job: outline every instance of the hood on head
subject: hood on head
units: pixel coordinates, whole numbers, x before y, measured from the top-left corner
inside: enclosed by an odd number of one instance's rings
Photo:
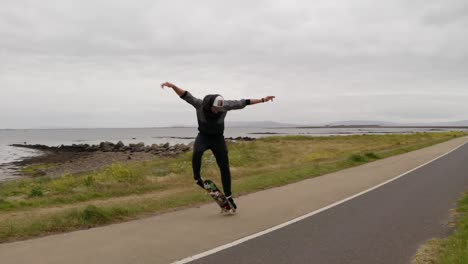
[[[211,107],[212,107],[216,97],[221,96],[218,94],[209,94],[204,97],[202,105],[203,109],[204,112],[211,117],[218,117],[222,114],[220,112],[216,113],[214,113],[211,111]]]
[[[209,94],[204,97],[202,105],[204,110],[211,110],[212,105],[213,106],[215,99],[219,96],[221,96],[218,94]]]

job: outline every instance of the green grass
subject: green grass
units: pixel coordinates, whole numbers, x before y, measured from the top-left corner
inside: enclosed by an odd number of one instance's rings
[[[73,209],[63,212],[42,218],[41,221],[25,219],[19,222],[3,221],[5,222],[0,223],[0,237],[6,237],[26,238],[43,235],[45,231],[49,233],[55,233],[89,228],[110,223],[118,219],[123,219],[131,213],[130,211],[119,208],[100,208],[90,205],[82,209]]]
[[[35,165],[31,165],[21,168],[20,172],[24,175],[29,176],[35,177],[42,176],[46,175],[45,169],[52,168],[58,165],[54,164],[33,164]]]
[[[458,213],[457,226],[456,231],[448,238],[442,242],[441,249],[441,253],[439,259],[434,263],[441,264],[464,264],[468,263],[468,194],[466,194],[464,198],[460,201],[457,211]]]
[[[190,152],[174,158],[156,158],[151,161],[123,165],[115,164],[96,172],[73,175],[65,175],[59,178],[38,177],[9,182],[0,185],[0,241],[9,241],[48,234],[98,226],[140,217],[173,209],[211,201],[193,182]],[[240,195],[295,182],[421,148],[466,135],[460,132],[449,132],[445,133],[420,133],[404,135],[367,135],[324,137],[293,136],[264,138],[251,142],[229,143],[230,164],[233,177],[233,190],[235,195]],[[211,179],[220,184],[219,171],[212,153],[207,151],[203,158],[202,176],[206,179]],[[146,199],[144,194],[154,194],[158,198]],[[44,210],[55,209],[46,213],[37,213],[38,209]]]
[[[464,264],[468,263],[468,193],[466,193],[462,199],[458,203],[457,213],[455,217],[455,221],[456,225],[455,230],[452,235],[447,238],[441,239],[432,239],[428,241],[422,246],[419,249],[412,262],[414,264]]]
[[[180,208],[191,204],[193,205],[211,201],[210,197],[199,192],[189,192],[185,193],[181,192],[158,200],[150,200],[144,203],[131,203],[105,207],[101,206],[89,205],[82,208],[76,208],[64,210],[56,213],[52,213],[38,218],[31,218],[27,217],[19,219],[0,221],[0,242],[7,242],[20,240],[58,233],[68,232],[78,230],[91,228],[117,222],[134,219],[138,216],[143,216],[149,212],[164,212],[172,208]]]

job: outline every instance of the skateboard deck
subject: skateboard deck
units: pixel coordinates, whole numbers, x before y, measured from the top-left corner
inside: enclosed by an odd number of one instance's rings
[[[210,196],[211,196],[220,207],[221,209],[221,213],[230,212],[230,213],[234,213],[235,212],[235,208],[231,208],[226,197],[213,181],[209,180],[205,180],[204,182],[205,188]]]

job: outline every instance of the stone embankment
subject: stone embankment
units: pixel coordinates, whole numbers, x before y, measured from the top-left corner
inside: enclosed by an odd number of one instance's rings
[[[99,144],[100,145],[78,144],[55,146],[50,146],[38,144],[14,144],[10,146],[46,151],[59,152],[128,152],[132,153],[137,152],[141,152],[152,153],[157,155],[170,156],[181,154],[190,151],[192,148],[193,144],[180,144],[170,145],[170,143],[146,145],[142,142],[134,144],[125,145],[121,140],[117,144],[106,141]],[[252,141],[256,139],[248,137],[237,137],[235,138],[226,138],[226,140],[233,141]]]
[[[55,146],[51,146],[36,144],[32,145],[24,144],[14,144],[10,146],[28,148],[38,150],[46,151],[59,152],[131,152],[129,153],[138,152],[144,152],[162,155],[175,155],[187,152],[187,151],[191,150],[191,146],[183,144],[176,144],[171,146],[169,143],[163,144],[158,144],[146,145],[142,142],[137,144],[133,144],[125,145],[121,140],[117,143],[108,142],[102,142],[98,145],[80,144],[67,145]]]

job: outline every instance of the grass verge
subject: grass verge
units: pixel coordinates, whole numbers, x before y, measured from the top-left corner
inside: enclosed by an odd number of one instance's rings
[[[468,263],[468,192],[461,201],[459,201],[457,210],[456,229],[454,233],[449,237],[445,239],[433,239],[427,242],[419,251],[413,260],[413,264],[464,264]]]
[[[174,158],[156,158],[152,161],[143,162],[126,165],[115,164],[96,172],[68,175],[58,178],[38,177],[0,184],[0,242],[10,241],[98,226],[133,219],[182,207],[207,202],[211,199],[193,184],[190,152]],[[231,169],[233,176],[233,190],[238,195],[283,185],[366,163],[372,161],[436,144],[447,140],[466,135],[460,132],[449,132],[445,133],[420,133],[404,135],[372,135],[321,137],[293,136],[264,138],[251,142],[229,143]],[[213,154],[207,152],[203,159],[202,175],[207,179],[213,179],[220,184],[219,173]]]

